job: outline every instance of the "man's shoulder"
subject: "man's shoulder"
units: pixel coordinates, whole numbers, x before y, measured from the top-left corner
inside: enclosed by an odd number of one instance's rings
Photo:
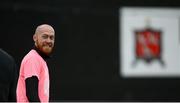
[[[30,52],[26,54],[23,59],[22,62],[29,61],[39,61],[40,58],[38,53],[33,49],[29,51]]]
[[[7,52],[2,49],[0,49],[0,55],[2,59],[2,60],[6,61],[4,60],[8,60],[12,62],[13,61],[14,61],[13,57],[7,53]]]

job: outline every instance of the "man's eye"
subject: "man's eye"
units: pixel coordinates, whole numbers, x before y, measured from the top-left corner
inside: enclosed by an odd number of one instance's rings
[[[54,40],[54,36],[50,36],[50,39],[53,40]]]
[[[41,37],[45,39],[49,36],[44,35]]]

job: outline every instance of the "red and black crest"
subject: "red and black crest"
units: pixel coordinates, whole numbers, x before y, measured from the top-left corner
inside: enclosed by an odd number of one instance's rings
[[[155,30],[148,28],[147,29],[141,30],[136,30],[135,33],[135,53],[136,59],[140,59],[144,60],[148,63],[149,63],[153,60],[158,60],[162,61],[161,57],[162,55],[162,42],[161,44],[162,40],[161,41],[162,32],[159,30]]]

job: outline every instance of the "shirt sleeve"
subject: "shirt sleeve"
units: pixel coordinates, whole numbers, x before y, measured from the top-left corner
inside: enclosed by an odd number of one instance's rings
[[[40,67],[40,62],[37,60],[33,58],[28,60],[27,60],[24,65],[23,70],[23,74],[25,79],[28,78],[33,77],[31,76],[36,76],[39,80],[40,71],[41,65]]]
[[[39,82],[37,77],[35,76],[33,76],[29,78],[26,78],[25,82],[26,84],[26,95],[30,103],[31,102],[40,102],[40,100],[38,94],[38,82]]]

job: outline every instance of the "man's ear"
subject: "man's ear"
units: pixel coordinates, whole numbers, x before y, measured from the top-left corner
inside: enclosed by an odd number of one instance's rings
[[[37,35],[35,34],[34,33],[33,38],[33,39],[35,43],[37,39]]]

